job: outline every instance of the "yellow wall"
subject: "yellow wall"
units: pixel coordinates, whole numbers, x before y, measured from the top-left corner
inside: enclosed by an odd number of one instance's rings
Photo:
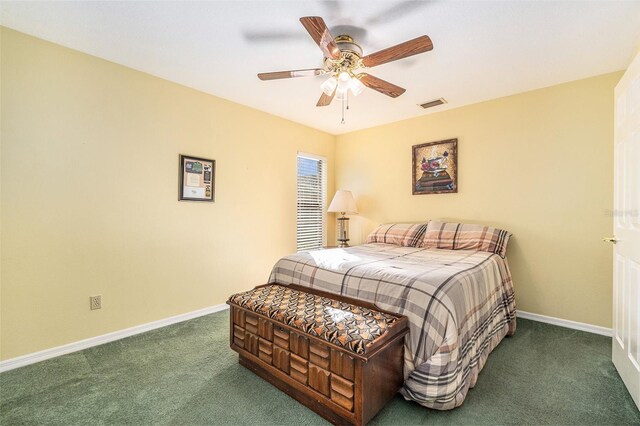
[[[623,73],[618,72],[538,90],[338,136],[336,144],[336,188],[354,190],[361,215],[353,217],[351,233],[355,243],[360,242],[378,223],[408,221],[415,222],[438,219],[491,224],[511,231],[514,235],[509,245],[508,256],[513,274],[518,308],[525,311],[607,327],[611,327],[612,303],[612,248],[600,239],[612,233],[613,177],[613,88]],[[457,194],[411,195],[411,145],[458,137],[459,190]]]
[[[298,150],[326,156],[329,161],[329,197],[336,187],[354,190],[361,214],[352,218],[352,239],[358,244],[377,223],[396,221],[424,221],[437,218],[492,224],[514,232],[508,253],[517,291],[518,306],[521,310],[604,326],[611,325],[611,248],[599,239],[611,233],[612,180],[613,88],[622,73],[610,74],[412,119],[336,137],[209,95],[7,29],[1,29],[1,174],[0,359],[6,359],[224,302],[230,293],[264,282],[276,258],[295,250],[295,158]],[[459,194],[411,196],[411,145],[454,137],[459,138]],[[177,202],[178,153],[217,159],[215,204]],[[102,293],[104,309],[89,311],[88,296]]]
[[[5,359],[225,302],[230,293],[266,282],[273,263],[284,254],[295,251],[296,227],[296,154],[299,150],[329,157],[329,194],[333,194],[334,136],[7,29],[2,29],[1,72],[2,141],[1,160],[2,233],[1,358]],[[178,153],[216,159],[216,203],[177,202]],[[90,312],[88,297],[97,294],[103,295],[103,309]]]

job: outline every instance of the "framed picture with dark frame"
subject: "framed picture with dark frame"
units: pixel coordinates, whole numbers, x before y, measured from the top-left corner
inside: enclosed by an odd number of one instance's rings
[[[412,146],[412,194],[416,195],[450,193],[458,193],[457,139],[444,140],[416,145]]]
[[[195,201],[214,202],[215,194],[215,160],[206,159],[197,157],[179,154],[179,201]]]

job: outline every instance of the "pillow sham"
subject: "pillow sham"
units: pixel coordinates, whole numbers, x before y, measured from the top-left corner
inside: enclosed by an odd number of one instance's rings
[[[473,250],[489,252],[497,254],[505,258],[508,241],[512,234],[504,230],[487,226],[474,224],[448,223],[434,221],[430,221],[428,225],[420,247],[427,248],[436,248],[454,250]]]
[[[408,247],[418,247],[422,240],[427,228],[427,223],[420,224],[400,223],[392,223],[378,226],[367,238],[367,243],[385,243]]]

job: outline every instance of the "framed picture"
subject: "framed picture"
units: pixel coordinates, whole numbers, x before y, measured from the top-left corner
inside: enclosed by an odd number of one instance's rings
[[[198,201],[213,202],[215,191],[215,160],[211,160],[202,158],[184,155],[179,155],[179,201]]]
[[[417,145],[412,146],[412,195],[449,193],[456,193],[458,190],[457,177],[458,173],[457,156],[457,139],[444,140]]]

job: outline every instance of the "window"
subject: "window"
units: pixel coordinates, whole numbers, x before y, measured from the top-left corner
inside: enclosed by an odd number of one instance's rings
[[[299,153],[297,157],[297,251],[303,251],[321,248],[324,244],[326,224],[324,211],[326,203],[326,159],[309,154]]]

